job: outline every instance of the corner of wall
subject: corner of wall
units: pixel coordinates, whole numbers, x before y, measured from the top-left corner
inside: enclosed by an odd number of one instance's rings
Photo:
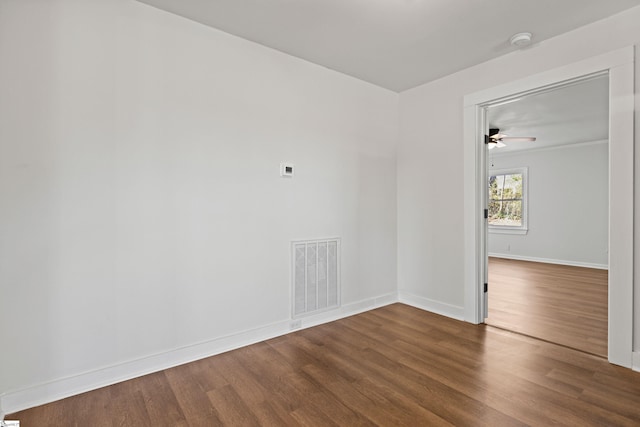
[[[430,312],[452,318],[457,320],[464,321],[464,307],[451,305],[412,294],[401,290],[398,294],[398,302],[405,304]]]

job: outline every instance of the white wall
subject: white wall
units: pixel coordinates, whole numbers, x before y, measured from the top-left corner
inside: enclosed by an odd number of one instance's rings
[[[402,93],[400,103],[400,143],[398,151],[398,278],[399,294],[405,292],[462,310],[464,306],[463,161],[463,99],[466,95],[569,64],[623,47],[640,44],[640,6],[626,12],[496,59],[462,71]],[[635,349],[640,348],[640,251],[635,250]],[[636,151],[636,189],[640,189],[640,152]],[[636,89],[640,86],[640,61],[636,58]],[[635,221],[640,220],[640,198],[636,197]],[[636,111],[640,111],[640,96],[636,93],[635,103]],[[636,227],[635,242],[640,242],[640,227]],[[636,113],[636,129],[640,129],[640,115]],[[640,145],[640,134],[636,133],[635,140],[636,146]]]
[[[374,86],[130,0],[10,1],[0,2],[0,301],[0,334],[4,346],[0,354],[0,396],[5,393],[5,412],[70,391],[62,382],[128,365],[125,376],[163,366],[167,361],[156,356],[186,350],[208,342],[274,324],[281,333],[290,318],[290,240],[304,238],[342,237],[342,304],[349,305],[396,293],[396,159],[398,94]],[[292,161],[296,167],[294,179],[279,178],[279,162]],[[79,390],[86,385],[81,378],[75,386]]]
[[[505,234],[489,231],[488,250],[490,255],[520,259],[541,260],[563,264],[607,268],[608,260],[608,146],[605,140],[591,144],[575,144],[549,149],[543,149],[519,152],[490,153],[491,158],[489,171],[522,167],[528,167],[528,231],[526,235]]]

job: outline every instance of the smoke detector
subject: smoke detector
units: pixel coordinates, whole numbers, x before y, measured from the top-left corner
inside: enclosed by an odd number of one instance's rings
[[[529,45],[531,42],[532,34],[528,32],[521,32],[523,33],[518,33],[514,35],[510,38],[510,41],[511,45],[518,47],[523,47]]]

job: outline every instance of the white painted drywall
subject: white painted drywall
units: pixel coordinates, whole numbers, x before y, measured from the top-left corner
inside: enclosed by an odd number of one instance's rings
[[[0,5],[0,268],[0,334],[3,344],[0,367],[0,395],[38,386],[280,322],[290,319],[290,240],[307,238],[342,237],[342,303],[349,304],[396,291],[396,159],[398,94],[377,87],[130,0],[3,1]],[[283,160],[295,164],[294,178],[280,178],[279,165]]]
[[[490,229],[488,239],[488,251],[490,255],[528,259],[544,259],[562,264],[592,266],[605,269],[608,264],[608,146],[605,140],[591,144],[576,144],[547,149],[515,152],[502,155],[490,153],[489,171],[522,167],[528,167],[528,233],[523,235],[494,233]]]
[[[640,44],[640,6],[631,10],[480,65],[462,71],[402,93],[400,103],[400,141],[398,151],[398,280],[399,292],[409,292],[424,298],[459,307],[464,307],[464,283],[463,260],[464,253],[463,178],[463,99],[466,95],[507,83],[553,69],[620,48]],[[640,255],[635,251],[635,341],[637,349],[640,341]],[[636,189],[640,189],[640,152],[636,152]],[[636,82],[640,82],[640,62],[636,56]],[[640,221],[640,198],[636,198],[636,221]],[[640,96],[635,96],[635,110],[640,112]],[[636,227],[635,242],[640,241],[640,229]],[[636,129],[640,129],[640,115],[636,114]],[[636,133],[636,146],[640,145],[640,136]]]

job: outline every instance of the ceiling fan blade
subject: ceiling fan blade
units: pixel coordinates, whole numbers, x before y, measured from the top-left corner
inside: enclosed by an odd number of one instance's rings
[[[497,134],[490,135],[490,138],[494,140],[499,140],[508,136],[506,134],[496,133]]]
[[[536,141],[537,137],[508,137],[507,136],[500,138],[501,141],[518,142],[531,142]]]

